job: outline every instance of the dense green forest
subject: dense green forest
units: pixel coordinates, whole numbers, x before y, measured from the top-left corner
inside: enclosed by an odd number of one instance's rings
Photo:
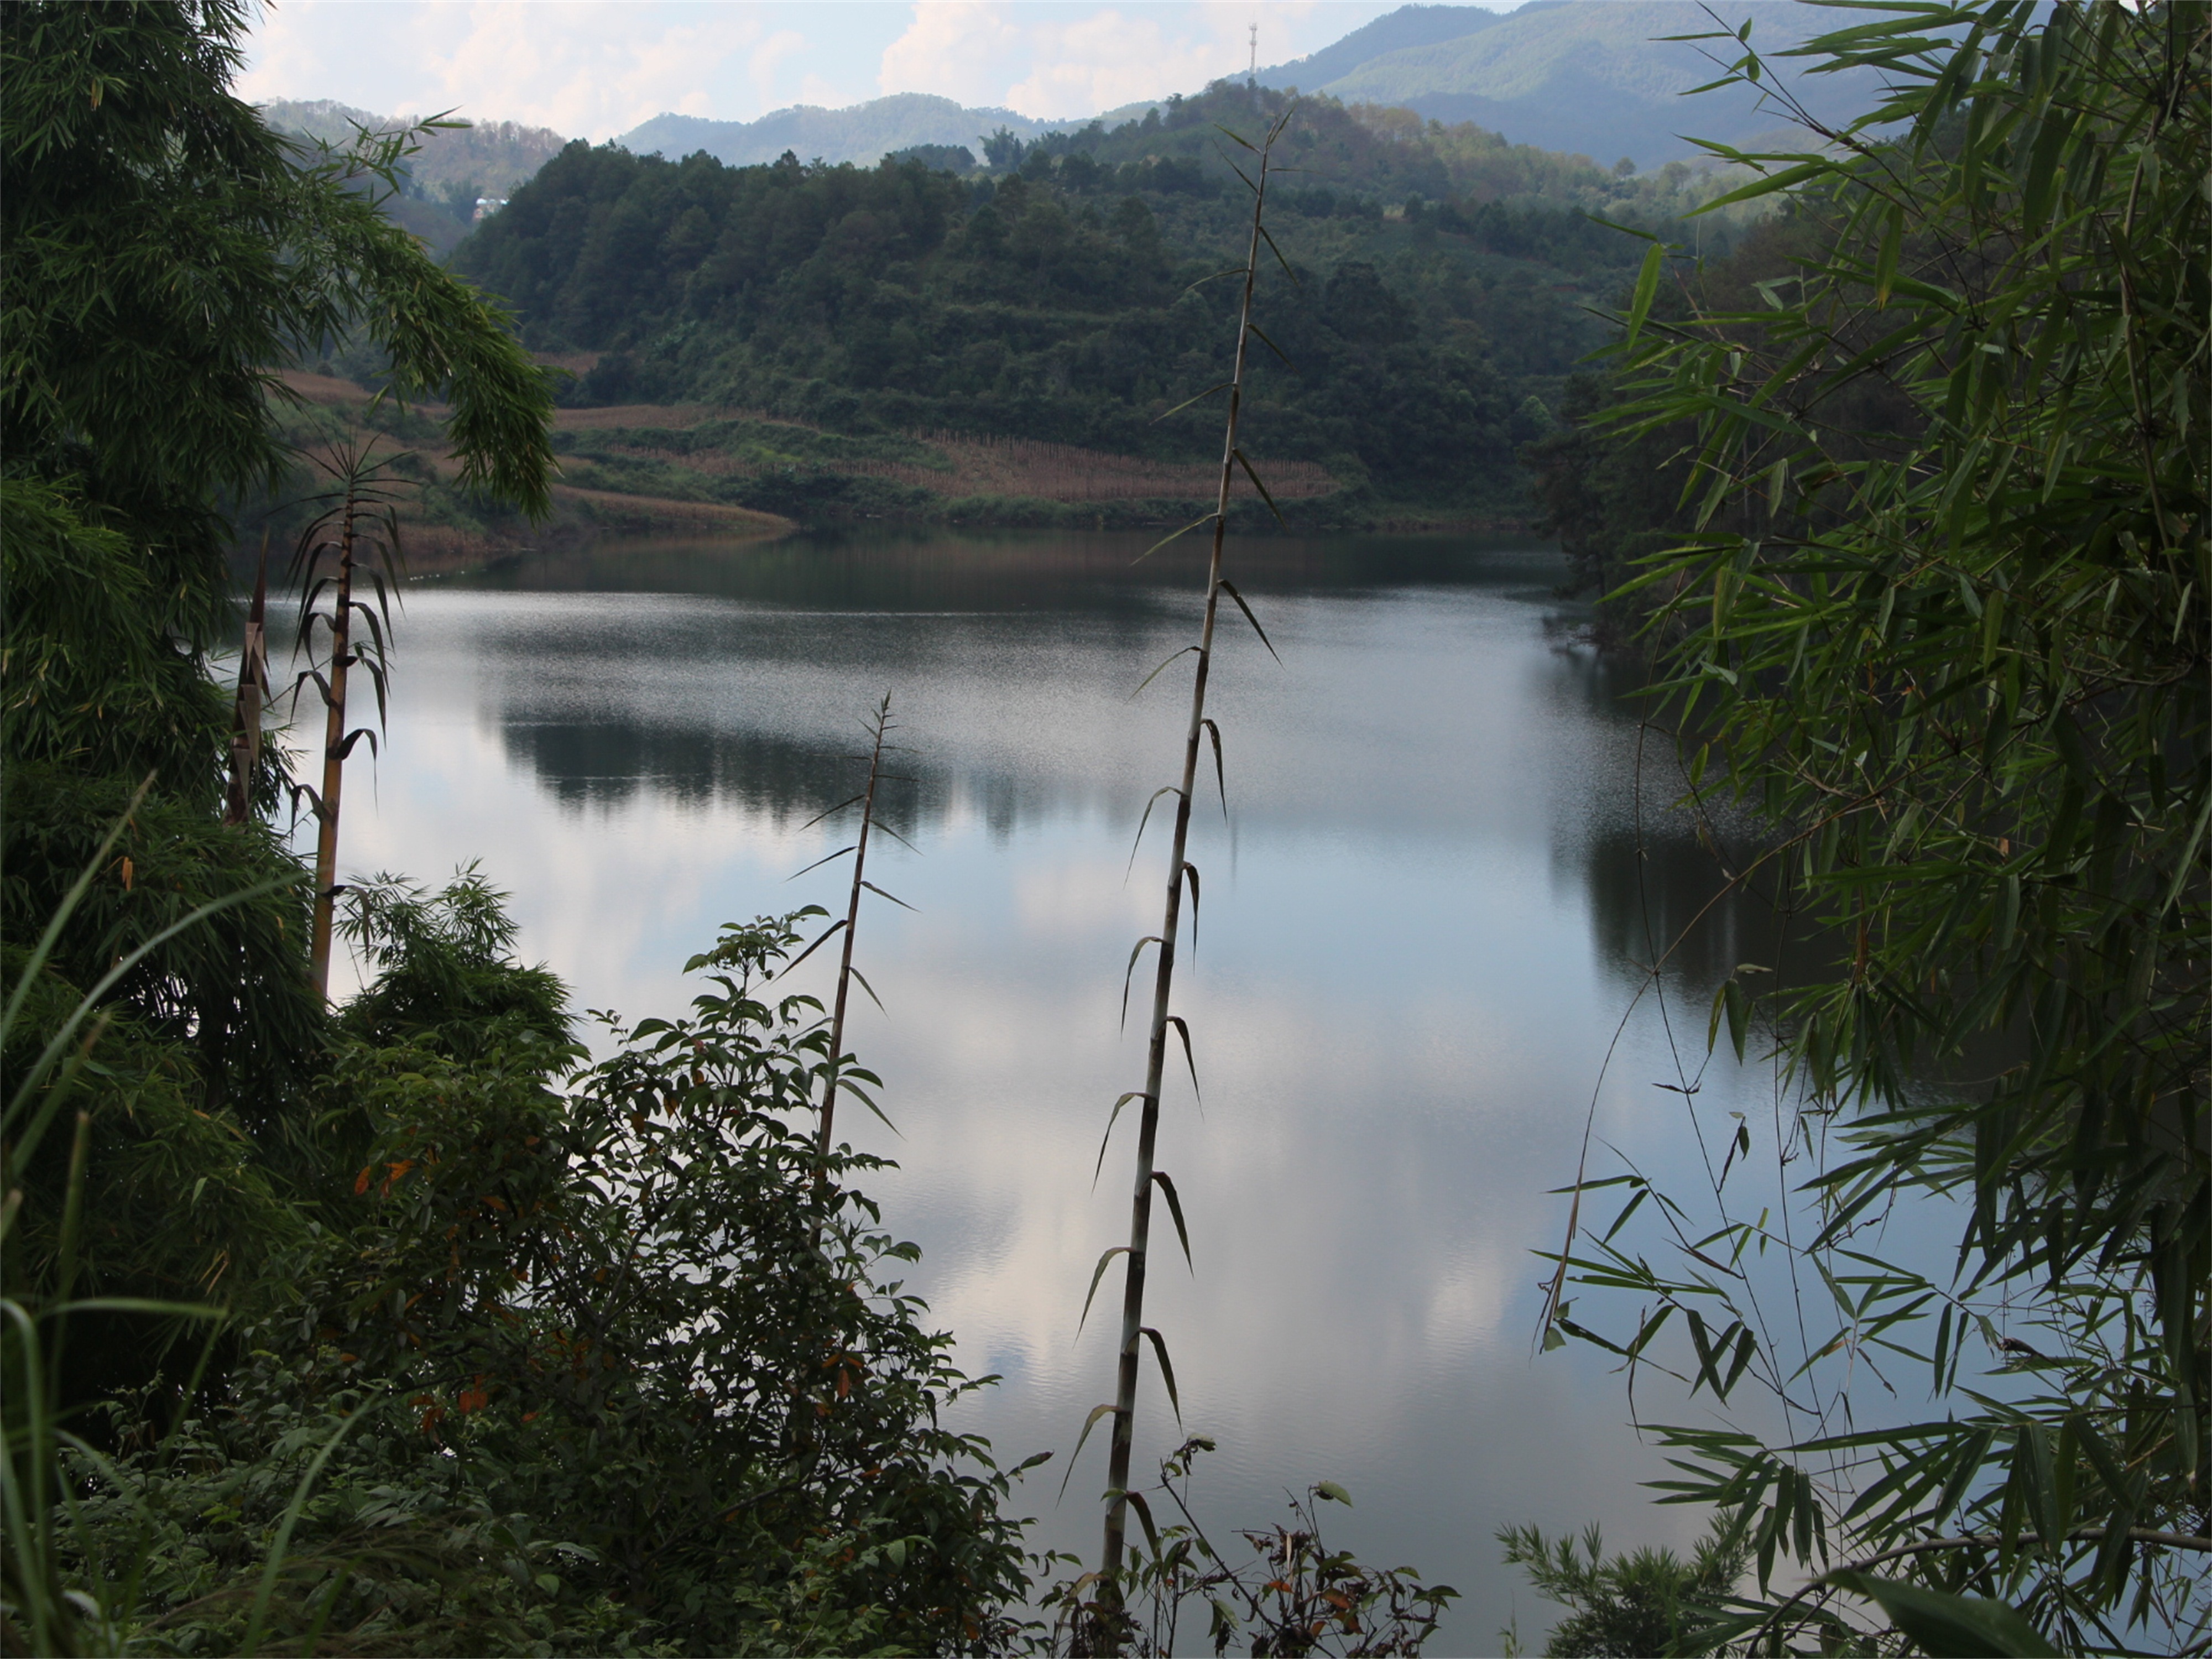
[[[1262,124],[1287,104],[1283,94],[1219,82],[1110,132],[1098,125],[1026,143],[1002,131],[985,144],[994,171],[975,178],[895,157],[873,168],[781,162],[735,169],[700,154],[679,161],[572,143],[457,252],[454,267],[513,305],[534,349],[604,353],[568,397],[600,404],[707,401],[856,433],[936,430],[1011,434],[1166,459],[1202,458],[1213,442],[1212,410],[1175,406],[1225,374],[1231,285],[1205,283],[1234,256],[1246,200],[1219,127]],[[1606,212],[1662,226],[1711,182],[1682,167],[1649,180],[1601,172],[1584,161],[1505,144],[1494,135],[1316,100],[1302,103],[1287,139],[1296,170],[1271,198],[1270,234],[1299,279],[1272,293],[1260,322],[1273,346],[1245,406],[1253,453],[1325,465],[1343,487],[1388,501],[1425,501],[1502,512],[1521,499],[1516,449],[1546,433],[1560,380],[1601,336],[1584,307],[1624,287],[1641,244],[1591,217]]]
[[[243,0],[0,7],[0,1638],[9,1653],[951,1653],[1147,1650],[1112,1620],[1190,1594],[1200,1558],[1180,1526],[1129,1538],[1129,1574],[1061,1586],[1069,1565],[1025,1557],[1011,1472],[939,1425],[973,1384],[902,1284],[913,1252],[859,1188],[877,1164],[817,1135],[832,1076],[863,1081],[808,1000],[770,994],[806,916],[757,918],[701,937],[690,1008],[605,1028],[592,1058],[556,975],[516,957],[499,894],[468,863],[435,889],[399,876],[336,887],[293,848],[287,806],[334,839],[349,731],[338,670],[380,672],[386,638],[368,576],[312,592],[321,634],[304,693],[331,714],[312,790],[275,740],[250,647],[218,682],[217,652],[236,618],[226,504],[274,486],[297,459],[283,371],[349,335],[365,338],[456,489],[535,520],[554,500],[556,388],[509,319],[379,210],[406,144],[304,162],[230,89],[249,19]],[[1665,1371],[1713,1415],[1644,1425],[1675,1460],[1662,1498],[1712,1518],[1706,1547],[1670,1558],[1507,1530],[1569,1653],[2201,1651],[2212,1613],[2212,1151],[2207,1150],[2207,823],[2212,823],[2212,494],[2205,461],[2211,25],[2200,7],[1978,0],[1923,34],[1916,6],[1832,36],[1822,48],[1897,73],[1891,137],[1810,125],[1789,157],[1741,157],[1739,205],[1781,209],[1725,261],[1668,225],[1636,264],[1595,266],[1621,301],[1571,424],[1534,441],[1546,510],[1649,652],[1656,729],[1680,740],[1697,810],[1760,833],[1729,878],[1777,918],[1776,958],[1722,986],[1705,1038],[1765,1047],[1802,1209],[1733,1211],[1726,1163],[1708,1194],[1656,1193],[1637,1175],[1577,1181],[1541,1340]],[[1239,210],[1199,119],[995,156],[980,180],[896,163],[732,169],[573,146],[469,254],[540,348],[607,352],[582,392],[738,400],[838,428],[810,441],[889,447],[897,428],[1006,429],[1164,450],[1215,428],[1146,422],[1217,374],[1236,321],[1217,292],[1177,297]],[[1280,462],[1351,457],[1375,487],[1476,500],[1499,478],[1524,387],[1557,378],[1555,356],[1502,367],[1479,300],[1591,232],[1562,208],[1393,183],[1389,215],[1348,174],[1303,182],[1279,228],[1304,281],[1266,289],[1260,325],[1340,398],[1367,395],[1410,449],[1362,448],[1327,398],[1279,364],[1248,413]],[[1277,1531],[1230,1635],[1261,1651],[1418,1652],[1443,1594]],[[1904,1206],[1957,1223],[1937,1260],[1899,1261],[1883,1229]],[[365,988],[332,1006],[315,969],[332,924],[367,967]],[[354,477],[323,544],[355,552],[374,477]],[[1538,239],[1516,253],[1484,244],[1481,215]]]

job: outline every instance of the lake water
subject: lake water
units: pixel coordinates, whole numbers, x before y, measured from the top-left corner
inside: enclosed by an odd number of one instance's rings
[[[1595,1103],[1594,1170],[1692,1177],[1699,1152],[1673,1085],[1699,1064],[1715,972],[1741,958],[1729,914],[1638,1003],[1650,948],[1717,886],[1693,840],[1654,809],[1676,791],[1655,743],[1639,771],[1636,714],[1610,674],[1558,627],[1557,555],[1449,538],[1336,538],[1232,546],[1231,568],[1282,657],[1226,621],[1211,706],[1224,732],[1229,806],[1194,816],[1192,858],[1204,873],[1202,933],[1178,969],[1178,1007],[1194,1030],[1204,1107],[1170,1078],[1159,1150],[1184,1199],[1197,1271],[1185,1273],[1163,1217],[1147,1312],[1172,1346],[1188,1430],[1218,1439],[1195,1488],[1212,1526],[1267,1525],[1288,1489],[1333,1479],[1353,1495],[1332,1540],[1465,1592],[1434,1653],[1492,1653],[1509,1618],[1534,1644],[1551,1614],[1498,1560],[1498,1526],[1601,1523],[1616,1542],[1686,1542],[1700,1518],[1653,1508],[1636,1484],[1664,1470],[1630,1428],[1624,1387],[1590,1350],[1533,1351],[1540,1284]],[[860,1003],[850,1036],[904,1138],[848,1109],[839,1127],[902,1165],[872,1184],[889,1225],[926,1251],[914,1277],[969,1368],[1006,1379],[964,1413],[1007,1460],[1058,1452],[1018,1492],[1036,1541],[1095,1556],[1105,1436],[1087,1446],[1064,1499],[1054,1493],[1086,1411],[1110,1395],[1117,1273],[1080,1336],[1077,1319],[1095,1261],[1126,1233],[1127,1123],[1092,1183],[1109,1105],[1143,1078],[1143,974],[1129,1030],[1118,1018],[1131,945],[1157,927],[1167,838],[1157,826],[1127,866],[1144,801],[1179,771],[1188,678],[1178,665],[1131,700],[1145,674],[1195,634],[1200,564],[1177,549],[1133,567],[1141,538],[1009,533],[601,549],[406,591],[384,758],[349,781],[342,866],[434,878],[473,857],[512,895],[526,952],[567,978],[577,1006],[672,1012],[690,995],[679,967],[726,920],[843,900],[843,866],[786,880],[847,837],[806,820],[858,787],[862,716],[888,690],[905,745],[888,816],[918,852],[881,842],[869,873],[915,908],[868,908],[857,957],[886,1008]],[[1772,1109],[1771,1079],[1716,1063],[1701,1084],[1706,1112]],[[1177,1443],[1149,1357],[1138,1426],[1140,1469]],[[834,964],[825,951],[797,977],[826,999]]]

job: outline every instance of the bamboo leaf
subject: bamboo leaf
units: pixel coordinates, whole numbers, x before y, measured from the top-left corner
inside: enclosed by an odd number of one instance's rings
[[[1126,1027],[1127,1006],[1134,968],[1138,958],[1146,945],[1150,944],[1165,947],[1165,941],[1158,935],[1148,935],[1139,939],[1133,947],[1125,973],[1124,991],[1121,1009],[1121,1024]]]
[[[1189,645],[1177,650],[1152,671],[1132,693],[1127,700],[1133,702],[1162,672],[1185,654],[1201,654],[1201,648],[1196,645]]]
[[[1218,516],[1217,513],[1210,511],[1150,546],[1132,562],[1133,566],[1142,562],[1161,549],[1200,526],[1215,520]]]
[[[857,844],[849,845],[810,864],[786,878],[787,881],[794,880],[814,869],[831,862],[856,850]]]
[[[1885,226],[1876,262],[1875,304],[1878,307],[1887,307],[1896,278],[1904,230],[1904,212],[1902,204],[1893,204],[1885,216]]]
[[[892,902],[917,914],[915,908],[878,887],[873,882],[864,879],[860,883],[860,886]]]
[[[1626,319],[1624,350],[1632,352],[1653,302],[1665,258],[1665,246],[1655,241],[1646,252],[1633,292],[1631,308]]]
[[[1685,217],[1693,216],[1795,186],[1835,170],[1835,164],[1825,159],[1800,163],[1702,204]]]
[[[844,971],[860,985],[880,1011],[887,1012],[881,1000],[858,966],[848,966]]]
[[[1151,1180],[1158,1186],[1166,1200],[1179,1240],[1186,1255],[1187,1267],[1194,1275],[1194,1262],[1192,1258],[1185,1219],[1177,1193],[1171,1179],[1163,1171],[1156,1170],[1152,1172]]]
[[[1294,372],[1297,372],[1296,365],[1255,323],[1248,324],[1249,332],[1262,342],[1285,365]]]
[[[1219,392],[1233,389],[1234,381],[1218,383],[1187,399],[1153,418],[1153,423],[1167,419]],[[1203,519],[1194,522],[1205,522]],[[1177,534],[1184,533],[1178,531]],[[1206,517],[1211,518],[1210,513]]]
[[[1879,1577],[1867,1571],[1847,1569],[1828,1573],[1821,1582],[1875,1602],[1893,1624],[1926,1653],[1939,1659],[2056,1659],[2060,1651],[2010,1606],[1980,1597],[1954,1595]]]
[[[799,828],[801,832],[822,822],[828,817],[852,805],[862,804],[866,799],[866,792],[861,792],[818,813]]]
[[[1194,1092],[1202,1100],[1202,1093],[1200,1090],[1192,1051],[1191,1037],[1188,1026],[1182,1016],[1169,1015],[1164,1024],[1176,1028],[1182,1040],[1194,1085]]]
[[[371,729],[367,727],[358,727],[349,732],[340,743],[329,748],[326,752],[342,761],[349,757],[356,744],[363,738],[368,738],[374,757],[379,752],[377,734]]]
[[[1140,817],[1140,822],[1125,870],[1125,877],[1133,866],[1133,860],[1140,846],[1142,835],[1148,824],[1150,813],[1161,796],[1172,794],[1180,799],[1182,792],[1178,786],[1164,786],[1153,793]]]
[[[1088,1311],[1104,1273],[1115,1256],[1132,1254],[1129,1247],[1123,1244],[1109,1248],[1100,1257],[1096,1266],[1079,1322],[1079,1334],[1087,1319]]]
[[[1211,738],[1212,752],[1217,771],[1217,785],[1224,822],[1226,821],[1225,779],[1223,765],[1221,734],[1218,726],[1210,716],[1200,720],[1200,729]]]
[[[1068,1467],[1064,1474],[1060,1492],[1063,1497],[1073,1474],[1074,1463],[1095,1425],[1102,1417],[1115,1413],[1118,1407],[1110,1403],[1095,1406],[1087,1416],[1075,1447],[1070,1456]]]
[[[1094,1188],[1103,1170],[1103,1161],[1113,1129],[1125,1104],[1130,1101],[1149,1099],[1149,1096],[1141,1091],[1124,1091],[1114,1103],[1094,1170]]]
[[[847,921],[840,920],[822,933],[818,938],[797,957],[786,964],[773,978],[781,978],[793,971],[817,949],[847,926]]]
[[[1279,663],[1280,659],[1262,627],[1241,594],[1231,582],[1224,579],[1219,582],[1220,589],[1230,596],[1261,638],[1263,644],[1275,659]]]
[[[1279,507],[1241,449],[1234,451],[1234,457],[1279,523],[1288,529],[1287,521]]]
[[[1136,1491],[1127,1491],[1119,1495],[1135,1510],[1146,1534],[1155,1560],[1160,1556],[1159,1534],[1147,1501],[1143,1493]],[[1179,1408],[1176,1419],[1180,1424]]]
[[[1164,1382],[1178,1425],[1182,1424],[1178,1391],[1173,1369],[1163,1335],[1156,1329],[1148,1326],[1139,1328],[1140,1334],[1150,1340],[1161,1370]]]

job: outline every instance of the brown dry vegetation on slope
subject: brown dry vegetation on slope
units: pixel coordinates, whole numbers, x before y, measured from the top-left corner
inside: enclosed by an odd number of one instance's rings
[[[920,516],[933,516],[936,505],[996,501],[1076,504],[1181,503],[1206,498],[1219,484],[1217,464],[1164,462],[1029,439],[937,432],[851,441],[800,422],[694,403],[561,409],[555,416],[566,476],[554,486],[555,518],[537,528],[473,513],[450,489],[459,471],[447,447],[428,428],[434,409],[405,412],[374,406],[369,395],[349,380],[289,370],[282,378],[305,406],[295,416],[295,441],[311,459],[377,434],[398,460],[394,472],[425,487],[404,493],[397,508],[412,569],[441,570],[528,549],[566,548],[603,538],[674,533],[742,537],[781,534],[795,527],[791,518],[727,500],[732,483],[794,477],[869,479],[909,493]],[[1308,461],[1267,465],[1263,473],[1278,501],[1313,499],[1338,488],[1328,471]],[[1256,495],[1240,472],[1232,495]]]

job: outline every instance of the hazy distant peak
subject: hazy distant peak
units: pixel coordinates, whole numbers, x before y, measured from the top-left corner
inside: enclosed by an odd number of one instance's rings
[[[674,160],[702,150],[731,166],[769,162],[788,149],[803,159],[872,164],[888,154],[927,146],[979,148],[979,140],[1002,127],[1024,141],[1081,123],[1035,120],[1003,107],[968,107],[938,94],[902,92],[841,109],[800,104],[773,112],[751,121],[724,121],[669,113],[654,117],[616,141],[635,154],[658,153]]]
[[[1447,122],[1472,121],[1518,143],[1590,155],[1601,162],[1624,155],[1644,167],[1696,152],[1680,134],[1731,143],[1779,125],[1784,113],[1757,89],[1739,86],[1686,100],[1681,94],[1723,73],[1715,62],[1735,52],[1665,37],[1712,33],[1715,16],[1695,0],[1534,0],[1511,13],[1478,14],[1474,8],[1407,6],[1310,59],[1274,72],[1346,100],[1402,107]],[[1838,26],[1834,13],[1796,0],[1729,0],[1714,9],[1730,23],[1751,22],[1753,46],[1771,55]],[[1822,118],[1847,119],[1869,106],[1879,94],[1878,77],[1869,69],[1808,76],[1803,60],[1771,61],[1770,74]],[[1451,34],[1455,13],[1486,19],[1470,31]],[[1343,65],[1334,79],[1317,83],[1309,78],[1313,65]],[[1354,64],[1341,52],[1365,35],[1371,51]]]
[[[1372,58],[1403,49],[1461,39],[1499,23],[1508,14],[1477,5],[1408,4],[1371,21],[1317,52],[1257,72],[1260,84],[1279,88],[1294,87],[1310,92],[1349,74]],[[1533,0],[1524,11],[1546,3],[1560,3],[1562,0]]]

